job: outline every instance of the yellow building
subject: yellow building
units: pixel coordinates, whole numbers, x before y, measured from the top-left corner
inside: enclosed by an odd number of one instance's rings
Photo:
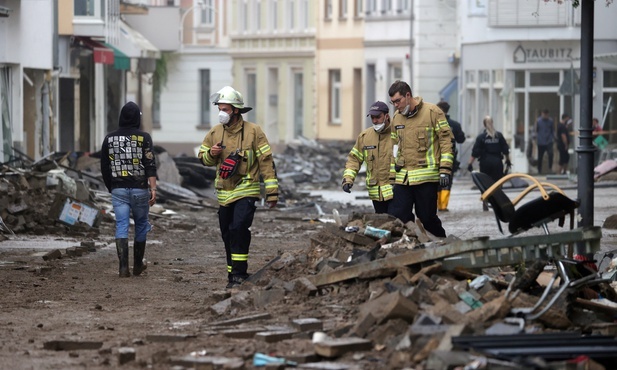
[[[244,115],[246,119],[261,125],[272,144],[289,142],[300,137],[315,138],[315,118],[316,114],[315,97],[315,67],[317,0],[240,0],[231,3],[230,16],[230,54],[233,60],[233,87],[243,93],[245,104],[255,109]]]
[[[363,104],[364,90],[363,86],[364,46],[364,23],[362,1],[342,0],[319,1],[319,18],[317,34],[316,68],[317,72],[317,127],[316,138],[321,139],[354,140],[365,126],[366,113]]]

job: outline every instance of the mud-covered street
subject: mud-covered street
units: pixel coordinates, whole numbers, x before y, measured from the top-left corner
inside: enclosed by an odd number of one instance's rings
[[[219,304],[231,295],[224,289],[227,281],[225,257],[215,208],[168,202],[164,207],[174,211],[176,215],[150,215],[154,230],[149,235],[146,252],[147,272],[139,277],[119,278],[116,252],[113,243],[113,219],[104,218],[98,235],[4,235],[0,248],[0,367],[7,369],[128,369],[149,368],[252,369],[255,353],[261,353],[302,362],[320,362],[319,369],[358,369],[423,368],[423,361],[404,354],[412,352],[399,346],[401,331],[395,330],[399,319],[377,327],[365,335],[373,341],[369,348],[345,353],[339,357],[328,359],[316,357],[310,331],[296,330],[288,339],[274,340],[253,335],[260,331],[284,332],[294,329],[293,320],[313,318],[322,323],[322,331],[333,337],[344,336],[344,329],[354,325],[360,316],[359,307],[373,294],[375,281],[338,283],[318,290],[317,294],[309,294],[297,284],[292,288],[279,289],[295,279],[314,274],[315,267],[301,257],[315,250],[311,238],[328,226],[334,207],[344,222],[352,212],[363,213],[373,211],[361,201],[350,204],[330,202],[331,198],[346,202],[365,193],[356,189],[349,195],[334,189],[314,198],[324,214],[319,217],[316,206],[292,209],[257,210],[253,225],[249,269],[252,274],[280,255],[255,284],[247,283],[230,293],[235,298],[222,309]],[[463,240],[485,235],[501,239],[492,211],[482,212],[478,190],[473,190],[469,178],[457,178],[448,212],[439,213],[448,234]],[[615,186],[602,186],[595,190],[595,225],[599,225],[616,210]],[[616,249],[617,230],[603,229],[602,250]],[[56,248],[63,252],[62,258],[45,261],[42,256]],[[570,196],[576,197],[576,187],[564,180],[561,184]],[[243,318],[247,320],[231,326],[220,326],[223,321]],[[65,249],[84,245],[72,257],[65,256]],[[550,230],[559,231],[558,226],[553,222]],[[198,359],[191,366],[187,358]],[[245,332],[233,336],[233,330]],[[542,232],[538,228],[530,234]]]

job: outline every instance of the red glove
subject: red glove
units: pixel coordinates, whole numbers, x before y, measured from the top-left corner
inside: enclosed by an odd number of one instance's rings
[[[220,178],[225,179],[229,178],[235,174],[238,163],[238,159],[233,156],[229,156],[224,160],[219,169]]]

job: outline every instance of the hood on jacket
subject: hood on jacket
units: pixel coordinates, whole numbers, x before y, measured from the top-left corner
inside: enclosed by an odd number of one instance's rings
[[[141,123],[141,116],[142,114],[138,105],[131,101],[125,104],[122,109],[120,114],[119,121],[119,127],[129,128],[139,128]]]

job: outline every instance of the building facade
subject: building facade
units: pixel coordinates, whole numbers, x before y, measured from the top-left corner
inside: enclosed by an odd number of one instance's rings
[[[487,115],[493,117],[496,129],[503,132],[511,147],[514,171],[534,174],[535,168],[533,161],[535,157],[534,125],[542,109],[548,109],[555,123],[559,121],[562,114],[567,113],[574,118],[574,133],[578,132],[581,123],[576,120],[580,113],[578,86],[580,63],[581,11],[572,7],[569,3],[496,0],[481,0],[470,2],[461,2],[460,14],[461,60],[461,121],[467,133],[476,136],[482,129],[482,118]],[[617,117],[613,107],[617,75],[614,65],[596,60],[595,67],[593,110],[594,117],[603,117],[607,111],[605,128],[616,128]],[[597,4],[595,8],[595,53],[617,53],[617,27],[607,27],[617,15],[617,7]],[[578,144],[575,136],[572,141]]]

